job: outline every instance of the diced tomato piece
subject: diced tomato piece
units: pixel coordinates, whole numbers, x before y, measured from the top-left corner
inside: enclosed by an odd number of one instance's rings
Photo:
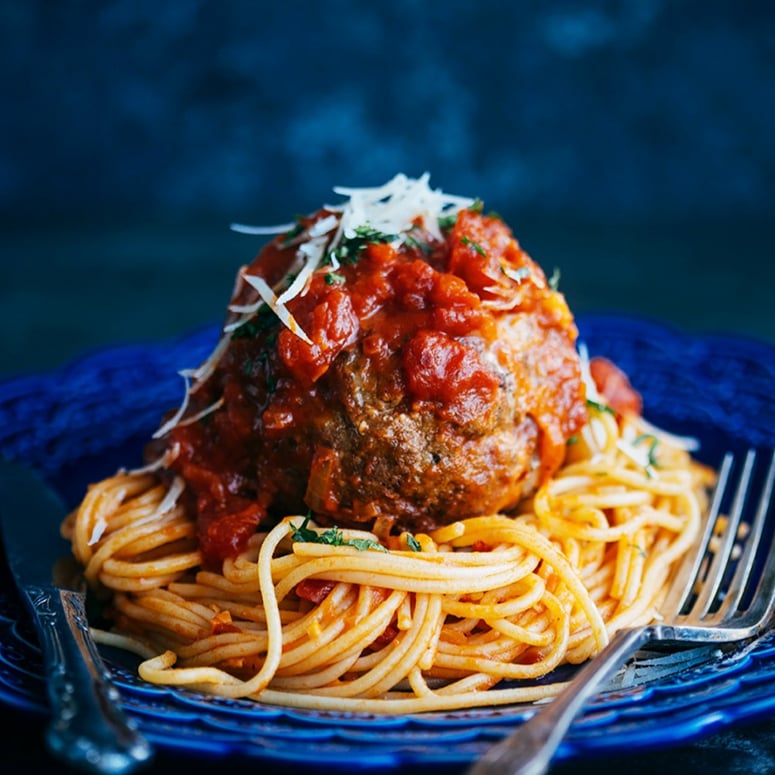
[[[642,411],[642,396],[633,388],[627,375],[613,362],[600,356],[590,359],[590,373],[598,390],[612,409],[620,414],[626,414],[631,413],[640,415]]]

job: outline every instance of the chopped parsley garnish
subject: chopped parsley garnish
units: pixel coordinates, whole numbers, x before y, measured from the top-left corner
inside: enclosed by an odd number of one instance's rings
[[[389,551],[382,544],[370,539],[346,539],[341,530],[337,527],[330,528],[320,532],[308,527],[311,515],[307,514],[301,526],[297,527],[291,523],[292,541],[297,542],[315,543],[335,546],[350,546],[362,551],[370,549],[385,552]]]
[[[432,248],[425,242],[418,239],[410,235],[406,235],[405,240],[406,245],[411,248],[415,248],[420,250],[427,255],[428,255],[432,252]]]
[[[325,283],[330,286],[332,285],[344,283],[346,278],[342,275],[334,272],[328,272],[325,276]]]
[[[253,338],[264,332],[268,331],[277,326],[279,322],[270,308],[266,305],[262,305],[258,310],[254,316],[232,331],[231,339]]]
[[[460,240],[462,244],[472,247],[478,254],[482,256],[486,256],[485,250],[476,242],[464,235]]]
[[[241,325],[232,332],[231,339],[253,338],[262,330],[261,327],[256,324],[256,319],[250,319]]]
[[[457,220],[457,213],[439,217],[437,220],[438,225],[441,230],[444,231],[451,229],[455,224]]]
[[[417,552],[421,552],[422,548],[419,542],[412,534],[406,533],[405,538],[407,545],[411,550]]]
[[[609,406],[605,404],[595,401],[591,399],[587,398],[586,401],[587,406],[596,409],[597,411],[610,413],[611,414],[615,414],[615,411]]]
[[[287,247],[290,244],[300,235],[304,232],[305,228],[302,222],[302,216],[297,216],[295,225],[287,232],[282,236],[282,243],[283,247]]]
[[[643,433],[636,437],[633,441],[633,445],[637,445],[643,443],[649,442],[648,457],[648,467],[659,467],[659,463],[656,455],[656,451],[658,440],[653,434]]]
[[[438,225],[441,230],[444,231],[451,229],[456,223],[458,214],[454,213],[452,214],[440,216],[437,220]],[[477,197],[467,209],[472,212],[481,213],[484,211],[484,202]],[[491,217],[501,219],[500,215],[494,212],[490,212],[487,217]]]
[[[380,243],[389,243],[398,239],[398,235],[382,232],[366,224],[355,227],[353,236],[344,238],[340,244],[332,251],[333,257],[343,264],[352,264],[358,261],[361,253],[369,244]]]

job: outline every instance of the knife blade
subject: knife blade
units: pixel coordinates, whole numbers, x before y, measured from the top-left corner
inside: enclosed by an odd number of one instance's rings
[[[46,730],[46,744],[53,755],[83,771],[108,775],[124,775],[151,762],[154,748],[120,707],[120,697],[93,639],[86,616],[85,589],[79,574],[56,573],[63,563],[73,559],[69,544],[60,535],[59,528],[67,513],[64,503],[37,472],[22,463],[0,460],[0,530],[11,574],[33,620],[42,651],[51,717]]]

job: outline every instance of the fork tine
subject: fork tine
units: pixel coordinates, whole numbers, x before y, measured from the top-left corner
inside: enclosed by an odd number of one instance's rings
[[[748,586],[758,556],[775,484],[775,451],[771,456],[769,466],[753,520],[745,540],[745,546],[742,554],[738,561],[733,578],[727,591],[722,605],[717,613],[719,618],[733,613],[738,607]],[[769,561],[760,577],[755,593],[747,596],[752,606],[767,600],[766,595],[775,593],[772,582],[767,580],[775,569],[768,571],[773,564]],[[768,559],[773,552],[769,551],[767,555]],[[769,540],[772,544],[773,535]]]
[[[742,471],[739,478],[732,505],[727,516],[727,522],[720,545],[714,550],[712,560],[703,581],[702,588],[692,608],[692,614],[699,616],[707,614],[717,596],[726,571],[729,565],[729,560],[736,540],[754,465],[756,453],[753,449],[749,449],[745,457]]]
[[[756,451],[748,449],[734,493],[725,531],[719,545],[708,552],[730,483],[733,458],[728,452],[720,467],[716,488],[702,535],[691,552],[687,554],[671,584],[671,590],[660,609],[662,616],[660,622],[617,630],[605,648],[581,670],[577,677],[544,708],[491,750],[469,773],[519,772],[526,773],[544,773],[554,751],[583,704],[620,663],[637,649],[653,641],[672,643],[716,643],[746,640],[758,635],[772,622],[775,611],[775,533],[771,524],[765,529],[775,490],[775,449],[771,453],[770,462],[748,535],[748,540],[739,560],[732,553],[753,478]],[[710,617],[706,617],[727,574],[730,559],[738,564],[727,598]],[[700,589],[688,614],[679,614],[695,592],[699,580]],[[762,568],[755,591],[748,589],[749,581]],[[701,577],[712,553],[712,560],[703,581]],[[724,620],[715,627],[715,620],[723,616]],[[742,600],[742,613],[738,610]]]
[[[771,625],[775,611],[775,548],[771,544],[763,572],[753,598],[751,606],[746,617],[750,622],[749,626],[752,630],[757,632]]]
[[[660,608],[665,618],[669,619],[682,612],[695,589],[695,585],[708,549],[727,489],[730,484],[730,477],[734,457],[732,453],[727,452],[719,469],[715,489],[701,535],[689,552],[678,569],[669,591]]]

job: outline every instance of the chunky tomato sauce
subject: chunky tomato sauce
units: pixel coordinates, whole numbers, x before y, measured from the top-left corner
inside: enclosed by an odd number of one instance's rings
[[[222,399],[220,407],[196,422],[175,426],[163,443],[180,451],[169,469],[185,479],[205,558],[215,562],[238,552],[264,519],[310,510],[324,521],[361,524],[382,520],[394,525],[424,527],[469,513],[515,506],[534,468],[544,477],[562,461],[564,444],[587,418],[575,347],[576,329],[563,297],[550,287],[542,270],[526,255],[501,219],[466,210],[440,240],[419,228],[399,247],[380,241],[354,247],[337,268],[317,269],[305,291],[286,305],[310,341],[288,329],[267,306],[235,332],[214,373],[191,394],[189,417]],[[295,270],[297,246],[284,236],[271,242],[245,271],[275,285]],[[250,304],[257,293],[244,282],[239,285],[232,303]],[[303,225],[329,215],[322,211]]]

